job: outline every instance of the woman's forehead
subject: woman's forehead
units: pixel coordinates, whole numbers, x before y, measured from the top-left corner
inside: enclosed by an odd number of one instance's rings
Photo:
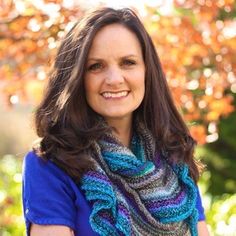
[[[98,31],[93,40],[92,43],[89,53],[89,58],[93,57],[97,57],[101,56],[105,54],[120,54],[120,56],[129,55],[139,56],[141,52],[141,46],[139,41],[135,33],[134,33],[126,27],[121,24],[112,24],[104,27],[100,30]]]

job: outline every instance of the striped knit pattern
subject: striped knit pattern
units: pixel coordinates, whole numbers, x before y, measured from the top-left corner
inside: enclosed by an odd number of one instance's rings
[[[124,146],[111,135],[94,144],[98,155],[94,158],[97,167],[96,170],[90,171],[83,176],[81,186],[85,193],[86,199],[91,202],[93,207],[90,217],[90,223],[94,231],[103,236],[107,235],[146,236],[156,235],[161,236],[181,236],[188,235],[197,236],[197,226],[198,213],[196,209],[196,187],[193,181],[188,174],[188,169],[186,165],[177,165],[173,166],[168,163],[163,156],[157,153],[155,155],[154,143],[150,134],[144,129],[138,129],[138,135],[134,135],[130,149]]]

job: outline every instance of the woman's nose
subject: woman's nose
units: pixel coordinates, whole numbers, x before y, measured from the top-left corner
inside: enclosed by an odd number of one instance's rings
[[[110,67],[106,76],[106,83],[110,85],[114,85],[123,83],[124,81],[124,76],[121,69],[120,68],[116,68],[112,67],[111,69]]]

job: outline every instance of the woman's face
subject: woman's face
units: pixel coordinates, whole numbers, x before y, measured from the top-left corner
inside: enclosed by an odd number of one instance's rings
[[[85,84],[86,98],[89,105],[93,110],[104,117],[108,124],[115,119],[131,119],[133,111],[137,109],[141,103],[143,99],[145,91],[145,67],[140,43],[136,35],[131,31],[120,24],[116,23],[103,27],[96,35],[93,41],[89,52],[85,77]]]

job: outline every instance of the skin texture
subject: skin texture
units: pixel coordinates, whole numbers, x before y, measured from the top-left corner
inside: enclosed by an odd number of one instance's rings
[[[198,223],[198,227],[197,225],[198,229],[198,235],[201,236],[210,236],[207,226],[206,222],[205,221],[201,221],[199,222]]]
[[[94,39],[88,56],[87,69],[85,76],[85,82],[86,98],[89,105],[94,111],[103,116],[110,126],[114,127],[118,137],[125,145],[129,144],[131,129],[132,114],[140,105],[143,99],[145,91],[145,67],[140,44],[135,34],[120,24],[111,24],[101,29],[97,34]]]
[[[73,232],[69,227],[56,225],[46,225],[48,226],[42,225],[32,224],[30,234],[30,236],[53,236],[57,235],[58,236],[74,236],[74,234]]]

